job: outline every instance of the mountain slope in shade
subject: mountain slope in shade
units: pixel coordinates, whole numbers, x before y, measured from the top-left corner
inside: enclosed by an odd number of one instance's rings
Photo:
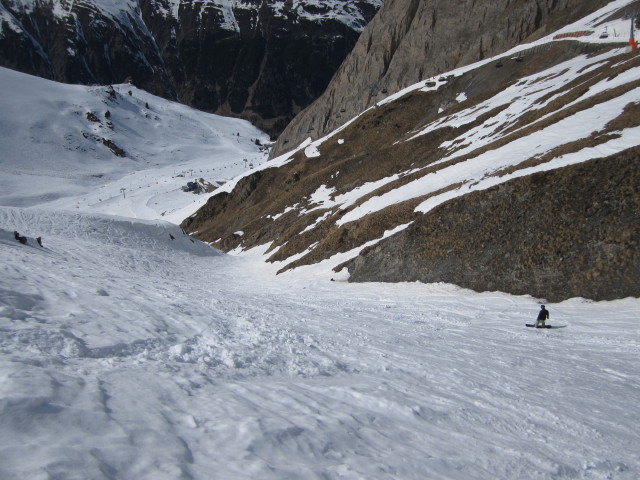
[[[166,0],[53,1],[7,0],[0,5],[0,65],[66,83],[110,84],[132,79],[137,86],[153,93],[211,112],[248,119],[276,136],[291,118],[321,93],[367,23],[381,5],[381,0],[283,1],[248,1],[212,0],[193,2]]]

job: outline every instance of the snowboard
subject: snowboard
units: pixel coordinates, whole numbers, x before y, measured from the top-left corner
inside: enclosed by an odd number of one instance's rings
[[[552,326],[550,325],[541,325],[537,327],[535,327],[535,324],[526,324],[527,327],[544,328],[552,328]]]

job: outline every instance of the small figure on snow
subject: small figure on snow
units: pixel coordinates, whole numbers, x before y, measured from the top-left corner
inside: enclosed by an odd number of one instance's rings
[[[17,231],[14,231],[14,238],[22,244],[27,244],[27,237],[25,236],[20,235]]]
[[[543,327],[545,327],[545,323],[548,318],[549,320],[549,312],[550,311],[546,310],[545,305],[541,305],[541,310],[539,311],[535,325],[535,328],[538,328],[540,324]]]

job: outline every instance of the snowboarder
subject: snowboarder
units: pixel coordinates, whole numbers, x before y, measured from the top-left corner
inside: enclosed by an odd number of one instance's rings
[[[22,244],[24,245],[27,244],[27,237],[25,236],[20,235],[17,231],[14,231],[14,238]]]
[[[545,323],[548,318],[549,320],[549,313],[547,309],[546,311],[545,305],[541,305],[541,309],[539,313],[538,314],[537,319],[535,325],[535,329],[536,327],[537,329],[540,324],[544,327],[545,327]]]

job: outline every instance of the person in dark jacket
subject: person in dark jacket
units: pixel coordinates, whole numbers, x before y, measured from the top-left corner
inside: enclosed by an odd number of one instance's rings
[[[541,324],[544,328],[546,320],[549,319],[549,312],[550,311],[546,310],[545,305],[541,305],[541,310],[539,311],[535,325],[536,328]]]

